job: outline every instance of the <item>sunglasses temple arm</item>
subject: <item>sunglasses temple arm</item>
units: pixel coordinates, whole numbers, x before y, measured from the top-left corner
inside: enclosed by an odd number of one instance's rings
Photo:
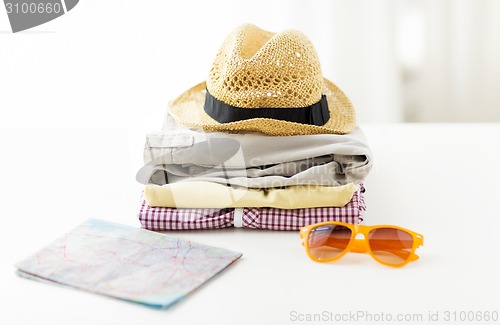
[[[300,228],[300,238],[305,238],[305,236],[307,233],[309,229],[309,227],[305,226],[307,227],[304,227]]]
[[[417,240],[417,244],[416,248],[423,246],[424,242],[424,238],[423,235],[419,234],[416,234],[415,237],[416,242]],[[419,256],[413,252],[412,253],[409,258],[409,261],[414,261],[420,258],[419,257]]]
[[[351,252],[360,253],[367,253],[369,250],[369,248],[366,241],[362,239],[354,239],[350,249]],[[418,255],[414,253],[413,253],[408,257],[409,261],[414,261],[420,258]]]
[[[424,242],[424,237],[422,235],[418,234],[416,234],[417,245],[416,248],[423,246]],[[409,261],[414,261],[420,258],[419,257],[419,256],[413,252],[410,256],[409,259]]]

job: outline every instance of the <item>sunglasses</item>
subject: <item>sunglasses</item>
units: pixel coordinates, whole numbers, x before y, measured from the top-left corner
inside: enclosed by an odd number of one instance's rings
[[[339,222],[324,222],[307,226],[300,228],[300,236],[305,240],[302,244],[305,248],[308,255],[311,259],[317,262],[329,262],[337,260],[350,251],[361,253],[368,253],[378,262],[382,264],[394,267],[400,267],[406,265],[407,263],[418,259],[418,255],[415,254],[415,250],[419,247],[423,245],[423,236],[410,230],[395,226],[384,225],[372,226],[356,225]],[[356,239],[357,234],[362,234],[365,239]]]

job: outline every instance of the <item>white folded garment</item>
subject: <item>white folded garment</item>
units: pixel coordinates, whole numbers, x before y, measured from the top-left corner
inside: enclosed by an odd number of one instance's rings
[[[206,181],[252,188],[265,188],[298,185],[320,185],[331,186],[344,185],[352,182],[357,183],[365,179],[372,167],[371,153],[363,133],[359,127],[347,135],[326,134],[295,136],[271,136],[255,133],[232,133],[196,131],[177,126],[172,118],[167,114],[164,131],[148,134],[144,151],[145,167],[140,170],[136,178],[142,183],[151,183],[161,185],[186,180]]]

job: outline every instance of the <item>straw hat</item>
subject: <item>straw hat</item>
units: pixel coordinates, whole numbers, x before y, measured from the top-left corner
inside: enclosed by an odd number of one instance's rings
[[[355,127],[355,111],[350,101],[336,85],[322,77],[319,60],[311,42],[304,34],[295,30],[286,30],[280,33],[267,32],[251,24],[245,24],[233,31],[225,40],[215,59],[207,81],[199,84],[186,91],[169,105],[169,111],[178,124],[194,129],[213,131],[228,131],[259,132],[270,135],[281,136],[330,133],[343,134],[351,132]]]

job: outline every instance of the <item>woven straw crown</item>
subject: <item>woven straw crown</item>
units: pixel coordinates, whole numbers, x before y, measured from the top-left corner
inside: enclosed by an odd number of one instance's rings
[[[214,131],[251,131],[274,135],[290,135],[332,133],[348,133],[355,128],[355,112],[350,102],[340,89],[322,76],[319,60],[312,44],[304,34],[295,30],[287,30],[277,34],[263,30],[251,24],[245,24],[233,31],[225,40],[216,56],[207,81],[199,84],[184,93],[170,104],[169,111],[179,124],[192,128]],[[262,108],[287,108],[299,110],[319,102],[324,94],[326,95],[330,117],[324,125],[319,126],[286,121],[269,118],[255,118],[220,124],[204,112],[205,90],[217,100],[234,107],[247,109]]]
[[[238,29],[226,39],[216,57],[207,82],[207,89],[215,97],[221,101],[233,106],[245,108],[271,107],[282,108],[297,108],[309,106],[319,101],[322,95],[323,81],[318,57],[312,45],[305,35],[297,31],[286,31],[276,35],[262,30],[252,25],[248,25],[243,28]]]

